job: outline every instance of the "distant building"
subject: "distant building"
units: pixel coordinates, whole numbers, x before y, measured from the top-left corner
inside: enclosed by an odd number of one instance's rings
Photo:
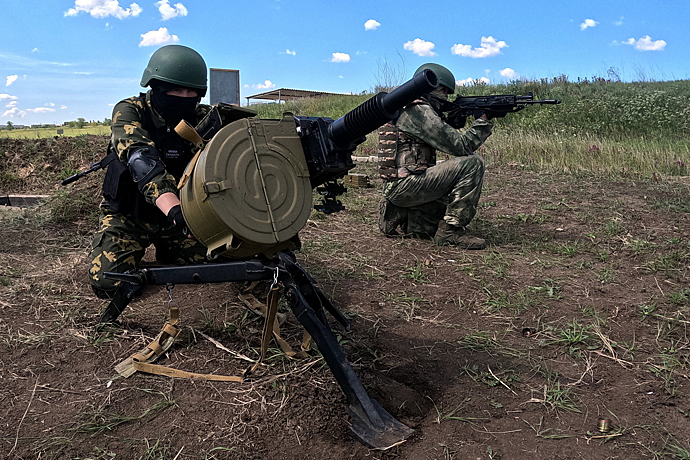
[[[247,105],[251,99],[273,100],[279,102],[307,98],[320,97],[330,95],[345,95],[345,94],[316,91],[281,88],[270,91],[252,95],[246,97],[247,101]]]

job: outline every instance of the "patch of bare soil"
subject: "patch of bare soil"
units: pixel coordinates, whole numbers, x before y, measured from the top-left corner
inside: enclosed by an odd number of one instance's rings
[[[486,250],[471,252],[433,245],[430,241],[383,237],[375,226],[379,188],[351,189],[344,201],[349,210],[331,216],[314,215],[302,233],[303,247],[296,257],[338,307],[353,319],[350,333],[332,323],[344,350],[370,395],[415,433],[404,443],[384,452],[372,451],[351,437],[345,397],[317,351],[300,360],[287,359],[273,343],[266,362],[250,382],[230,383],[180,379],[138,373],[127,379],[117,377],[114,366],[148,343],[165,323],[170,298],[164,287],[151,287],[122,314],[123,328],[101,332],[92,329],[105,303],[92,295],[85,278],[88,248],[95,221],[89,213],[56,214],[49,203],[40,208],[0,216],[0,457],[28,459],[484,459],[573,459],[690,458],[690,343],[687,329],[690,319],[690,190],[687,183],[658,183],[532,172],[515,167],[491,167],[487,171],[481,209],[471,229],[491,243]],[[181,308],[182,335],[159,363],[193,372],[237,375],[250,364],[240,356],[257,359],[262,321],[237,298],[244,286],[228,284],[175,286],[172,301]],[[284,305],[286,317],[280,333],[298,349],[303,329]],[[609,431],[599,431],[600,417],[610,422]],[[355,171],[376,175],[366,163]],[[95,197],[98,178],[88,186]],[[231,352],[219,348],[206,337],[213,338]]]

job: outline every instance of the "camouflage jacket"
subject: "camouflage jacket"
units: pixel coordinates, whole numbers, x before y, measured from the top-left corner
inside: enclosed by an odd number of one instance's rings
[[[193,145],[183,139],[174,131],[174,127],[168,125],[152,107],[151,102],[151,90],[136,97],[132,97],[121,101],[114,107],[112,121],[111,134],[111,144],[116,151],[122,163],[126,165],[130,154],[138,147],[155,146],[162,160],[166,167],[166,171],[152,178],[142,191],[147,203],[154,204],[156,199],[164,193],[169,192],[178,193],[176,184],[193,154]],[[196,112],[197,120],[187,120],[193,127],[210,110],[210,106],[200,104]]]
[[[461,132],[447,124],[427,102],[419,100],[405,107],[393,125],[384,126],[379,132],[379,160],[381,177],[388,181],[403,178],[410,174],[420,173],[436,163],[436,151],[455,156],[472,155],[486,140],[491,134],[493,122],[477,118],[467,131]]]

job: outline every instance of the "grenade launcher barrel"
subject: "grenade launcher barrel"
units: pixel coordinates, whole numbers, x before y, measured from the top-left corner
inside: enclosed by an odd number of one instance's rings
[[[427,69],[389,93],[380,92],[334,122],[331,118],[295,116],[295,118],[309,168],[311,183],[314,188],[325,183],[343,177],[346,172],[354,167],[351,156],[356,147],[365,140],[365,136],[387,122],[397,117],[401,108],[438,87],[438,79],[435,73]]]
[[[332,140],[336,145],[343,146],[352,143],[369,133],[375,130],[390,120],[396,118],[400,110],[405,106],[421,96],[432,91],[438,87],[438,78],[432,71],[427,69],[389,93],[381,92],[346,114],[334,122],[329,127],[329,133]]]

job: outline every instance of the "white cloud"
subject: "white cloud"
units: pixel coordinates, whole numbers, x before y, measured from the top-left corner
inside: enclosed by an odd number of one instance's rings
[[[498,41],[491,36],[487,37],[482,37],[480,47],[476,48],[472,48],[471,45],[455,44],[451,49],[452,54],[474,58],[485,58],[501,54],[501,49],[508,46],[505,41]]]
[[[286,49],[285,54],[291,55],[294,56],[296,55],[296,52],[294,51],[292,51],[288,49]]]
[[[32,53],[37,52],[39,52],[39,49],[37,48],[33,48],[31,51]]]
[[[373,19],[369,19],[364,23],[365,30],[376,30],[381,24],[375,20]]]
[[[421,56],[434,56],[437,54],[432,51],[436,44],[417,38],[415,40],[406,42],[403,46],[404,49],[411,51],[415,54]]]
[[[64,13],[64,16],[76,16],[82,12],[87,13],[96,18],[102,18],[112,16],[121,19],[131,16],[137,17],[142,12],[142,8],[138,4],[134,3],[130,4],[129,8],[122,8],[119,4],[119,0],[75,0],[75,6]]]
[[[188,12],[187,8],[181,3],[177,3],[172,6],[169,4],[169,0],[160,0],[154,4],[158,9],[161,14],[163,21],[171,19],[180,16],[187,16]]]
[[[55,112],[55,109],[46,107],[37,107],[39,108],[30,109],[26,109],[27,112],[36,113],[46,113]]]
[[[663,40],[659,40],[653,41],[649,35],[644,37],[637,40],[630,38],[622,43],[632,45],[638,50],[643,51],[657,51],[664,50],[667,42]]]
[[[521,76],[511,68],[506,68],[504,69],[499,71],[500,75],[509,79],[517,79]]]
[[[4,93],[0,93],[0,101],[4,101],[8,100],[11,101],[15,101],[19,98],[16,96],[12,96],[8,94]]]
[[[339,62],[337,63],[345,62],[349,62],[351,59],[350,55],[346,53],[334,52],[336,53],[332,53],[332,57],[331,62]]]
[[[26,114],[27,113],[21,110],[16,107],[14,107],[2,113],[2,117],[16,118],[20,118],[25,116]]]
[[[144,34],[141,34],[142,39],[140,43],[139,42],[139,47],[152,46],[175,43],[179,42],[179,37],[176,35],[170,35],[167,28],[162,27],[155,31],[150,31]]]
[[[624,23],[623,22],[624,17],[622,15],[621,17],[618,21],[614,21],[613,25],[614,24],[616,26],[620,26]]]
[[[18,75],[14,74],[16,75],[11,75],[6,77],[6,86],[10,86],[13,83],[18,79]]]
[[[474,79],[470,77],[470,78],[465,79],[456,81],[457,86],[470,86],[474,85],[478,82],[482,84],[488,84],[490,83],[490,79],[486,77],[482,77],[478,79]]]
[[[580,25],[580,29],[583,30],[590,27],[595,27],[595,26],[600,23],[591,19],[587,19],[582,23]]]
[[[269,80],[265,80],[264,83],[260,84],[255,84],[251,86],[252,88],[256,89],[260,89],[269,90],[275,88],[276,86],[274,83]]]

